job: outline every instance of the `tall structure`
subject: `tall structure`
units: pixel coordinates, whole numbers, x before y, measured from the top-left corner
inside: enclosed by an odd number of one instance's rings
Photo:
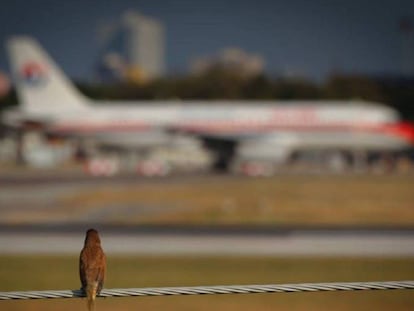
[[[129,10],[116,22],[112,24],[107,24],[101,30],[105,31],[104,46],[104,52],[102,56],[100,67],[100,74],[102,79],[108,76],[108,72],[112,73],[112,77],[138,83],[145,82],[165,75],[165,39],[164,28],[161,22],[133,11]]]
[[[122,21],[126,31],[126,36],[127,40],[126,44],[127,60],[132,69],[142,70],[144,75],[150,79],[162,76],[165,72],[165,66],[164,61],[165,57],[164,53],[164,29],[161,23],[154,19],[142,15],[133,11],[129,11],[124,14]]]

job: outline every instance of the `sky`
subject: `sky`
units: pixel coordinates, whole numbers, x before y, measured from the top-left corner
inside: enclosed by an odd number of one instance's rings
[[[98,31],[100,25],[117,19],[127,10],[132,9],[161,21],[166,28],[166,63],[168,73],[187,72],[191,61],[201,56],[217,54],[220,50],[230,47],[240,48],[248,52],[261,55],[265,62],[265,72],[271,75],[293,74],[316,80],[322,80],[334,72],[373,74],[399,74],[402,70],[403,56],[402,47],[404,42],[398,26],[401,18],[407,16],[414,22],[414,1],[406,0],[347,0],[275,1],[263,0],[250,1],[198,0],[152,0],[148,1],[132,0],[53,0],[1,0],[0,5],[0,71],[9,71],[4,43],[12,35],[29,35],[35,37],[47,50],[69,76],[78,80],[91,80],[100,50]]]

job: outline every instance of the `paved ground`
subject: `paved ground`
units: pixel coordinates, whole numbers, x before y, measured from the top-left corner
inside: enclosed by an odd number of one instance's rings
[[[246,234],[240,231],[236,234],[226,233],[211,233],[205,232],[201,234],[156,232],[139,233],[115,232],[101,232],[103,246],[108,255],[113,254],[127,254],[186,255],[234,255],[257,256],[367,256],[396,257],[403,256],[414,257],[414,233],[409,231],[391,232],[363,232],[343,231],[335,232],[329,230],[325,232],[303,231],[292,232],[288,234]],[[12,231],[8,230],[0,233],[0,254],[20,253],[53,254],[78,254],[83,244],[84,234],[71,232],[36,232]]]

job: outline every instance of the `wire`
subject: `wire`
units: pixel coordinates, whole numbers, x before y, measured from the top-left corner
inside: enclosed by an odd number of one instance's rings
[[[98,297],[117,297],[140,296],[155,296],[178,295],[234,294],[271,293],[279,293],[286,292],[290,293],[297,292],[339,291],[376,290],[391,290],[414,289],[414,281],[408,281],[363,282],[313,283],[288,284],[252,285],[211,286],[177,287],[136,288],[114,289],[103,289]],[[0,300],[25,299],[42,299],[65,298],[76,298],[85,297],[83,290],[45,290],[43,291],[26,291],[0,292]]]

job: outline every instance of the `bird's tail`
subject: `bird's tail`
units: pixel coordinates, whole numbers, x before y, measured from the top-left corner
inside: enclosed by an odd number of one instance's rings
[[[86,291],[87,297],[87,301],[88,311],[94,311],[95,309],[95,301],[97,293],[98,284],[97,283],[93,283],[93,284],[88,285]]]

